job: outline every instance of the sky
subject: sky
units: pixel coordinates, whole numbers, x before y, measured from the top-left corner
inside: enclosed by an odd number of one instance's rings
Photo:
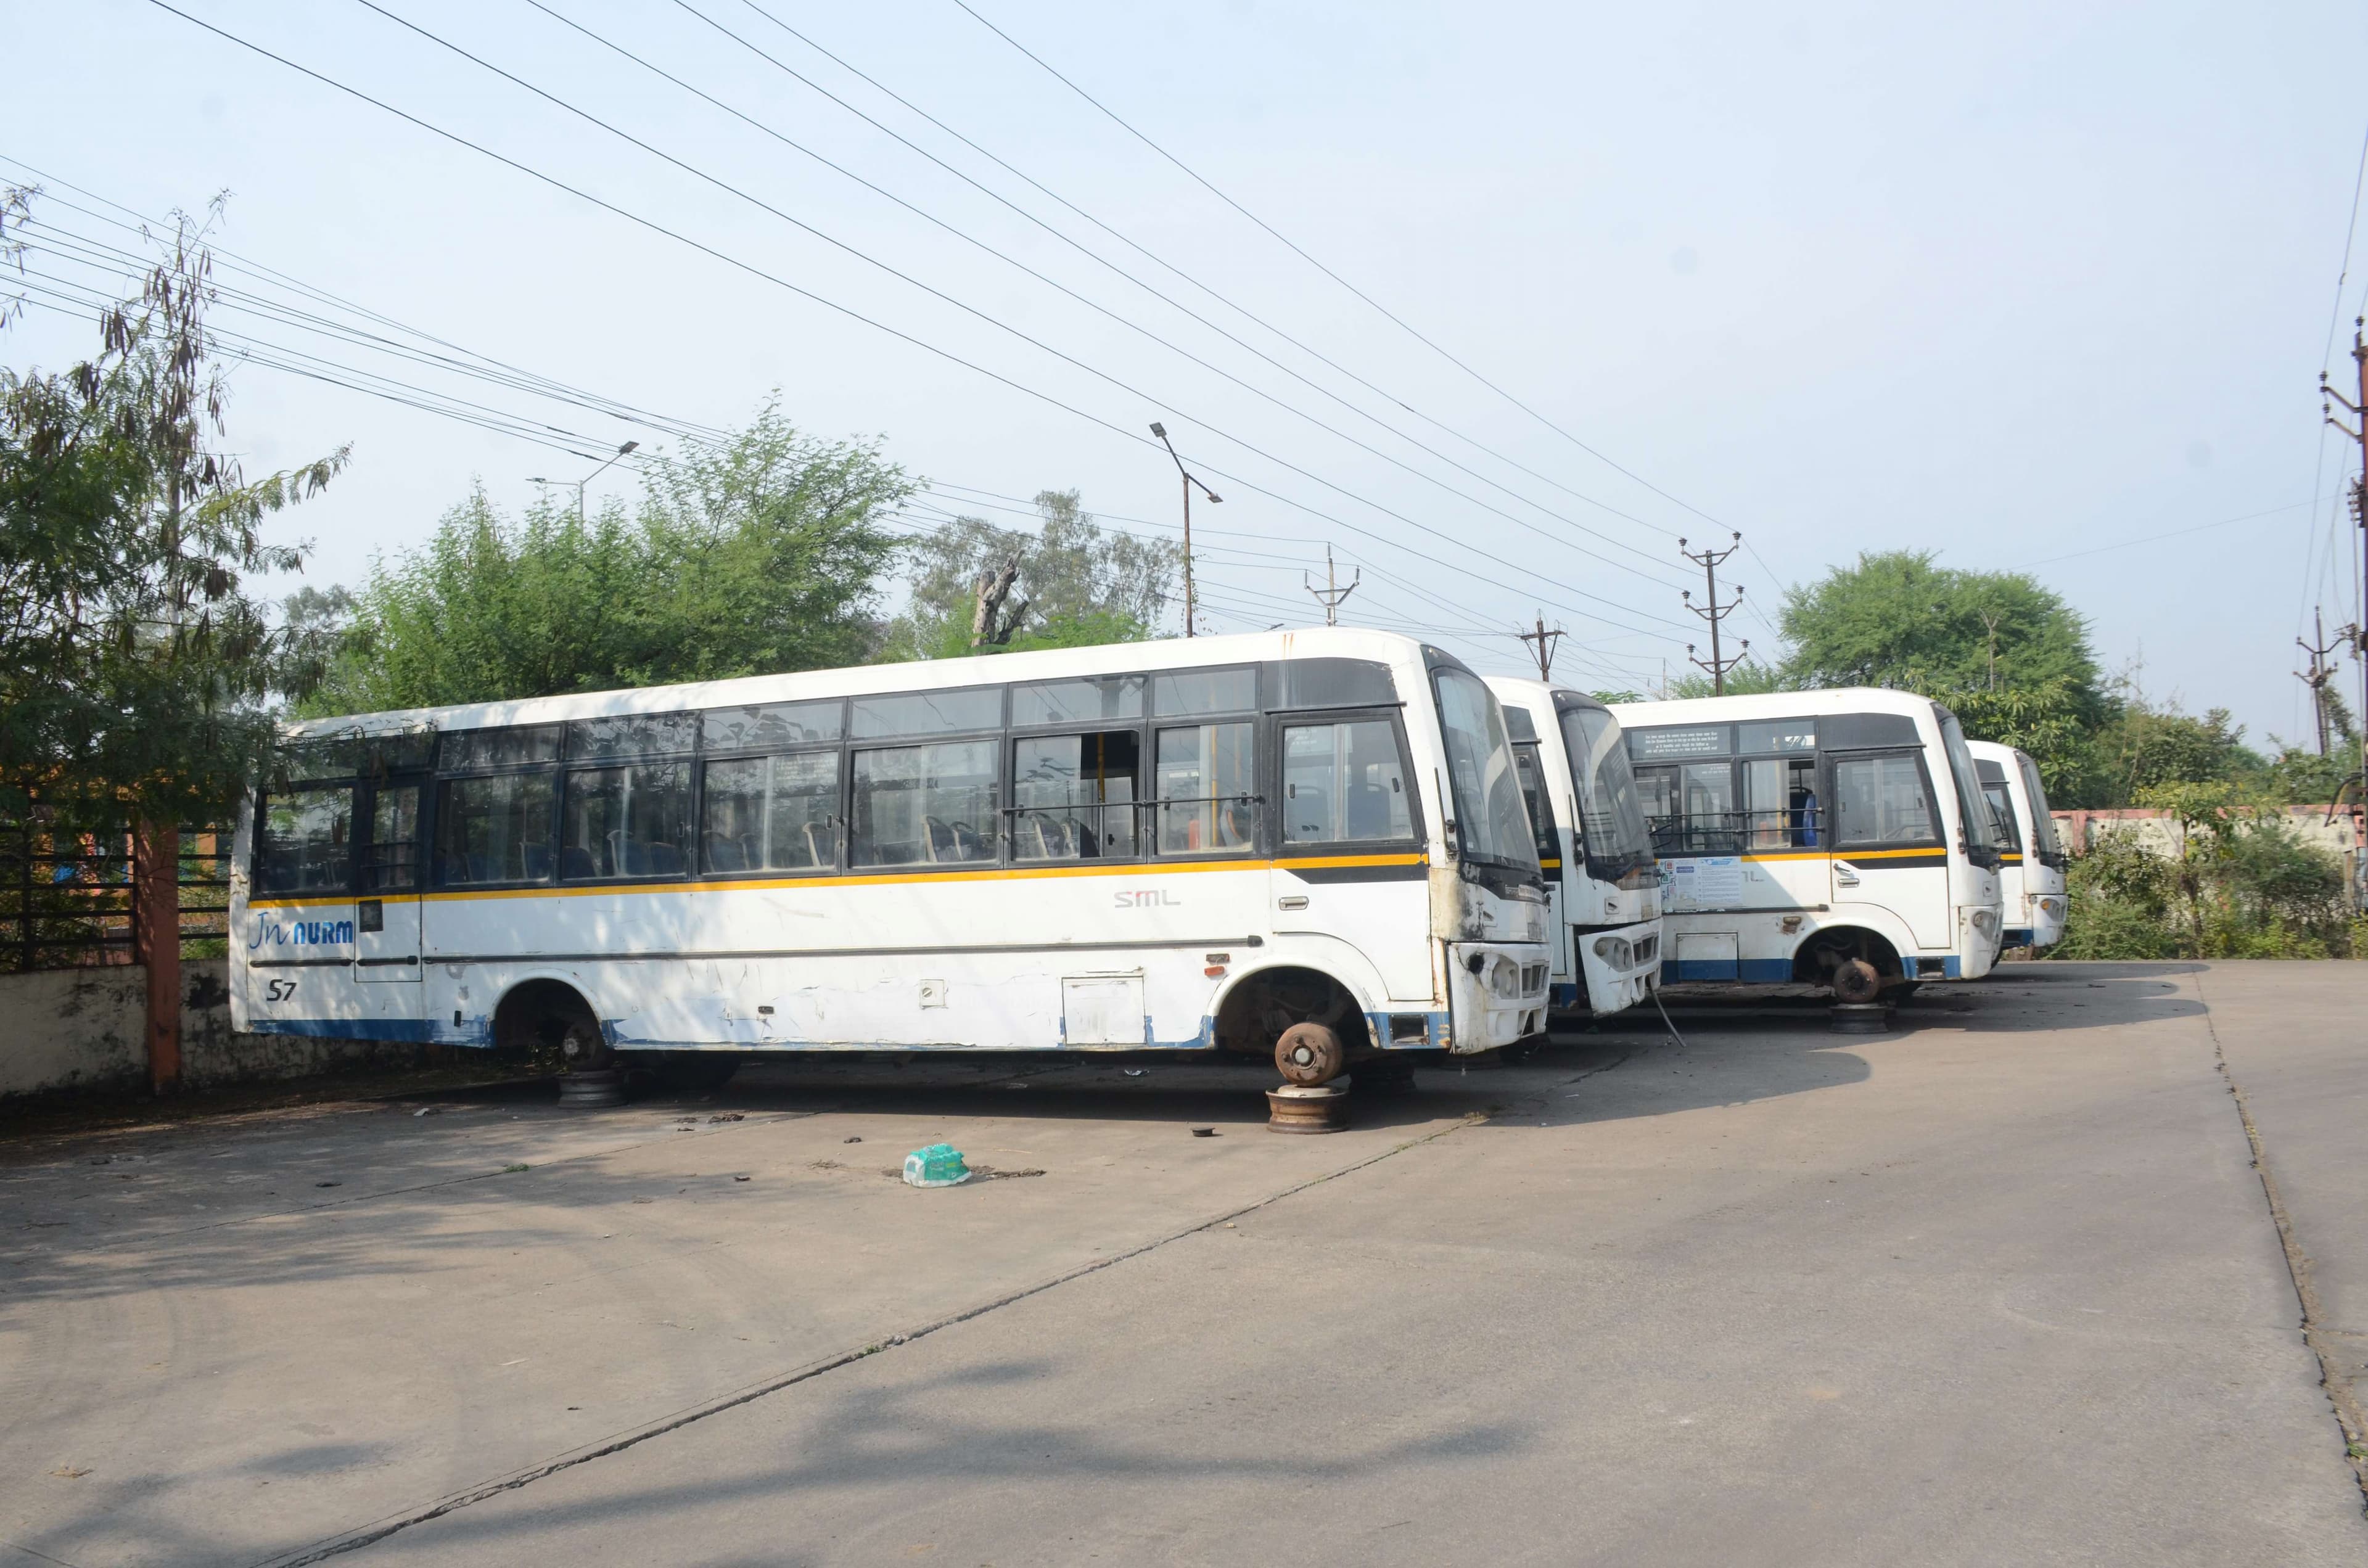
[[[2294,635],[2358,614],[2357,537],[2339,505],[2348,443],[2320,424],[2317,372],[2340,367],[2368,285],[2368,243],[2355,255],[2368,14],[2341,4],[1902,6],[1250,4],[1159,8],[979,0],[813,6],[784,0],[0,0],[0,28],[20,60],[0,139],[0,180],[43,185],[29,309],[0,339],[0,363],[55,368],[89,350],[90,323],[53,308],[119,266],[83,246],[138,243],[108,222],[231,198],[214,239],[256,292],[318,291],[604,403],[592,411],[225,309],[217,324],[269,347],[234,372],[231,442],[256,472],[352,445],[349,470],[275,527],[316,547],[304,581],[357,583],[479,485],[511,514],[621,444],[742,424],[768,401],[816,437],[867,440],[934,487],[907,511],[914,531],[961,510],[1014,521],[1039,490],[1074,487],[1110,526],[1174,538],[1179,480],[1146,427],[1157,419],[1224,503],[1193,512],[1204,629],[1235,631],[1321,617],[1303,582],[1362,574],[1343,619],[1422,632],[1487,671],[1520,670],[1532,619],[1566,630],[1554,673],[1583,687],[1649,689],[1708,639],[1679,593],[1702,581],[1679,551],[1744,542],[1720,571],[1745,597],[1726,631],[1767,650],[1783,590],[1869,551],[1919,548],[1959,568],[2028,570],[2089,618],[2100,659],[2158,700],[2231,709],[2255,742],[2309,733]],[[293,362],[351,382],[359,369],[499,411],[539,442],[283,369]],[[477,152],[199,26],[205,22],[487,150]],[[590,505],[633,492],[635,458],[592,481]]]

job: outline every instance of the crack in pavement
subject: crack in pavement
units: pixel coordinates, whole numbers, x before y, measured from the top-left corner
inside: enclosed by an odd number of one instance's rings
[[[385,1517],[345,1534],[256,1562],[252,1568],[298,1568],[367,1547],[405,1529],[601,1458],[607,1457],[939,1332],[981,1317],[1141,1256],[1372,1166],[1406,1152],[1487,1121],[1490,1112],[1472,1112],[1448,1124],[1330,1172],[1321,1174],[1110,1256],[1100,1258],[904,1332],[805,1364],[529,1467],[459,1491],[412,1512]]]
[[[2342,1335],[2326,1323],[2315,1286],[2312,1263],[2293,1225],[2243,1089],[2231,1070],[2203,989],[2203,970],[2194,974],[2198,999],[2204,1003],[2204,1024],[2214,1047],[2214,1061],[2237,1108],[2272,1221],[2278,1233],[2300,1310],[2303,1342],[2317,1359],[2323,1388],[2345,1443],[2345,1456],[2360,1489],[2363,1512],[2368,1512],[2368,1420],[2338,1364],[2339,1350],[2330,1338]]]

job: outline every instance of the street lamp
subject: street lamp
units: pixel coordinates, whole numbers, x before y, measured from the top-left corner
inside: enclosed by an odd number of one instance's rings
[[[586,486],[602,472],[638,449],[638,440],[630,440],[621,444],[613,454],[581,481],[557,481],[539,476],[529,476],[528,483],[573,488],[576,491],[579,528],[584,525],[584,498]]]
[[[1153,421],[1149,428],[1167,449],[1175,462],[1182,481],[1183,512],[1183,569],[1187,638],[1195,637],[1195,603],[1190,518],[1190,499],[1193,487],[1198,486],[1211,504],[1220,504],[1222,498],[1185,469],[1161,423]]]

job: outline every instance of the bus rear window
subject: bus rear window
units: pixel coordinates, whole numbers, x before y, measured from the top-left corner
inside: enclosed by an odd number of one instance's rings
[[[342,893],[351,890],[354,790],[350,786],[313,790],[299,790],[266,796],[259,816],[256,876],[258,892],[266,894]]]

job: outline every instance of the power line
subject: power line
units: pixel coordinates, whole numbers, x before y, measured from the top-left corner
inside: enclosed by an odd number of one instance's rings
[[[2314,501],[2304,501],[2152,535],[2125,540],[2051,557],[2021,562],[2009,570],[2021,570],[2119,549],[2154,542],[2315,506]]]
[[[597,444],[595,439],[563,431],[567,439],[554,442],[541,433],[549,426],[528,426],[501,411],[493,411],[490,418],[479,412],[484,406],[464,402],[457,408],[440,401],[445,395],[399,383],[309,354],[312,367],[292,366],[254,351],[256,341],[238,333],[216,329],[216,336],[241,351],[241,363],[255,363],[379,397],[497,434],[528,440],[590,459],[594,454],[580,449]],[[567,400],[584,407],[605,409],[624,406],[609,399],[498,361],[380,312],[271,268],[249,262],[242,269],[252,275],[267,277],[309,299],[327,301],[403,335],[434,342],[452,351],[450,355],[413,357],[457,374]],[[140,254],[94,241],[43,220],[36,220],[49,234],[63,233],[91,247],[78,257],[86,265],[116,265],[133,274],[144,268],[148,259]],[[341,330],[343,324],[307,312],[284,312],[277,300],[226,288],[221,291],[249,302],[252,308],[270,319],[332,335]],[[929,481],[928,487],[969,492],[958,503],[1032,517],[1039,515],[1035,506],[1017,505],[1020,498],[941,481]],[[68,203],[55,203],[143,235],[153,220],[108,199],[34,168],[35,176],[63,185],[140,221],[139,224],[125,224]],[[635,411],[636,417],[653,428],[673,434],[694,444],[713,444],[699,434],[681,434],[712,428],[666,416]],[[1302,570],[1304,558],[1220,546],[1213,550],[1222,555],[1251,557],[1292,564],[1254,568],[1263,570]],[[1479,613],[1409,584],[1399,584],[1408,591],[1453,614],[1477,617]],[[42,307],[92,322],[97,319],[96,304],[86,310],[71,310],[41,301]],[[1176,524],[1149,519],[1114,518],[1105,512],[1100,519],[1137,523],[1147,528],[1174,530]],[[1203,529],[1227,537],[1287,540],[1292,537],[1235,530]],[[360,335],[357,340],[369,347],[389,347],[391,340],[372,335]],[[325,367],[372,379],[367,382],[344,379],[314,367]],[[86,285],[68,284],[88,299],[102,298]],[[468,361],[498,366],[502,374],[491,375]],[[58,248],[53,241],[44,239],[37,248],[54,252]],[[406,396],[387,391],[392,384],[419,395]],[[941,508],[930,507],[950,521],[957,516]],[[216,251],[217,257],[231,258],[235,253]],[[1393,581],[1376,566],[1371,567],[1386,581]],[[1302,542],[1321,542],[1311,536]],[[981,496],[996,497],[987,501],[976,500]]]
[[[467,348],[211,244],[208,247],[221,267],[293,292],[309,302],[327,305],[393,332],[450,351],[450,356],[416,352],[378,335],[353,329],[308,311],[292,309],[268,298],[217,282],[215,291],[233,301],[254,301],[292,324],[343,336],[347,341],[410,358],[581,407],[668,434],[712,438],[724,434],[717,427],[656,415],[617,399],[591,393]],[[1,153],[0,158],[42,180],[44,206],[60,207],[143,237],[156,222],[105,197]],[[143,268],[150,264],[146,257],[38,218],[33,222]],[[129,223],[63,199],[46,188],[51,184],[74,191],[139,222]],[[458,361],[470,360],[501,373],[495,376]]]
[[[905,332],[689,236],[454,132],[256,43],[193,16],[165,0],[149,0],[150,4],[225,40],[290,69],[323,85],[402,119],[438,137],[497,162],[527,176],[732,267],[947,361],[962,367],[1141,446],[1149,446],[1153,443],[1121,426],[929,342]],[[1239,474],[1229,473],[1204,463],[1208,471],[1237,485],[1300,511],[1435,564],[1457,571],[1508,592],[1522,592],[1463,566],[1437,558],[1258,484]],[[1489,553],[1474,550],[1443,533],[1346,491],[1283,460],[1264,452],[1205,424],[1201,427],[1279,465],[1421,531],[1464,549],[1472,554],[1520,571],[1518,564]],[[908,278],[920,288],[1062,358],[1068,358],[1004,324]],[[1571,593],[1673,626],[1678,624],[1622,603],[1573,588]],[[1632,632],[1644,630],[1611,619],[1599,611],[1581,611],[1590,618]],[[1138,391],[1072,359],[1072,363],[1138,397],[1146,396]],[[764,207],[764,204],[702,173],[698,176]],[[894,269],[866,256],[871,264],[894,274]],[[589,119],[593,118],[571,108],[571,111]],[[628,141],[633,138],[616,132]]]
[[[1032,267],[808,147],[609,39],[551,9],[542,0],[526,0],[527,4],[583,36],[776,141],[866,188],[913,215],[1002,262],[1048,288],[1280,409],[1347,443],[1461,499],[1503,518],[1536,535],[1607,565],[1655,582],[1666,582],[1627,563],[1606,557],[1539,527],[1501,507],[1459,489],[1397,457],[1310,414],[1185,347],[1164,337],[1144,324],[1070,288]],[[358,4],[538,96],[700,177],[711,177],[633,136],[428,30],[389,11],[372,0],[354,0]],[[927,285],[874,259],[865,253],[730,186],[711,178],[710,182],[731,190],[812,234],[883,269],[905,281],[928,289]],[[1643,555],[1632,546],[1508,491],[1519,499],[1571,527],[1614,546]],[[789,68],[679,0],[681,7],[786,72]],[[1014,334],[1093,374],[1102,373],[1025,334]],[[1377,420],[1383,428],[1446,462],[1454,460]],[[930,288],[939,298],[965,310],[971,310],[951,297]],[[1474,471],[1464,469],[1486,483],[1495,483]],[[997,320],[991,323],[1010,331],[1008,324]],[[1225,433],[1197,420],[1222,437]],[[970,311],[983,319],[990,319],[981,312]],[[1125,385],[1105,376],[1114,385]]]
[[[960,8],[1233,210],[1417,340],[1493,392],[1592,457],[1675,505],[1714,524],[1719,520],[1632,472],[1559,426],[1428,336],[1258,217],[979,13],[964,0],[953,0]]]
[[[1570,496],[1628,521],[1666,533],[1666,529],[1569,486],[1450,426],[1330,358],[1194,277],[1026,173],[750,0],[741,0],[749,10],[1076,215],[1234,312],[1352,381],[1476,450]],[[1540,504],[1416,440],[1137,278],[797,71],[691,7],[686,0],[675,0],[676,4],[877,130],[1186,315],[1348,409],[1531,506]]]

